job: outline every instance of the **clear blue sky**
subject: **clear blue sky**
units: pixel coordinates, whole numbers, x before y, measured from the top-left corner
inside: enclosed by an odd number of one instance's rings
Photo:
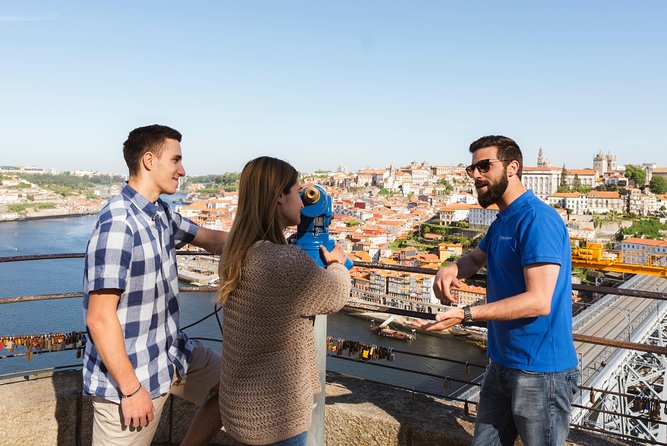
[[[0,165],[26,165],[125,173],[120,146],[132,128],[156,122],[173,126],[183,133],[184,166],[190,175],[240,170],[248,159],[266,154],[289,160],[298,170],[333,169],[341,162],[353,170],[426,161],[432,164],[470,163],[469,142],[484,134],[503,134],[515,138],[523,150],[527,165],[535,165],[539,146],[554,166],[591,167],[595,152],[615,152],[619,164],[652,162],[667,168],[667,2],[661,0],[528,2],[432,1],[178,1],[0,1]]]

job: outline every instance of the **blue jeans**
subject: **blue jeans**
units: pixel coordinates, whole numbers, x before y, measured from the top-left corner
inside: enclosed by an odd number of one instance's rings
[[[307,446],[307,436],[308,432],[304,432],[294,437],[292,437],[266,446]]]
[[[568,435],[572,400],[578,389],[579,372],[576,367],[560,372],[542,373],[507,368],[491,362],[487,367],[481,390],[472,446],[513,445],[518,434],[526,446],[563,446]]]

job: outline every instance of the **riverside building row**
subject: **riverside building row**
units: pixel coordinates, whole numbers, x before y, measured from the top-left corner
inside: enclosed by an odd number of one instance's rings
[[[120,186],[102,186],[93,192],[94,198],[82,194],[64,197],[60,194],[38,186],[23,179],[18,176],[10,176],[4,175],[0,187],[0,221],[9,221],[23,219],[57,217],[96,214],[107,201],[100,197],[116,195],[120,189]]]

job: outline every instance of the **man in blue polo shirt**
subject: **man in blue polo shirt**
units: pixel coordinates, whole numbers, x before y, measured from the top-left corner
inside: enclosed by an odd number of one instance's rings
[[[566,227],[556,211],[541,201],[521,184],[523,163],[521,150],[512,139],[502,136],[487,136],[471,143],[472,164],[466,168],[468,175],[474,179],[480,205],[485,208],[495,203],[500,211],[479,245],[468,254],[439,270],[434,282],[434,294],[442,301],[455,302],[450,289],[486,265],[487,269],[487,303],[471,307],[453,308],[437,315],[435,324],[419,321],[414,325],[429,330],[441,330],[456,324],[488,320],[488,355],[490,359],[482,385],[473,441],[473,445],[484,446],[494,444],[513,445],[518,434],[526,445],[564,445],[568,434],[572,399],[577,390],[578,373],[576,355],[572,336],[571,291],[571,258],[569,237]]]
[[[200,405],[182,444],[206,444],[221,426],[217,392],[221,357],[179,331],[178,279],[175,250],[189,242],[212,253],[221,253],[227,233],[201,228],[173,211],[159,198],[161,194],[172,194],[176,192],[180,178],[184,176],[179,132],[166,126],[152,125],[132,130],[124,144],[123,153],[129,169],[129,180],[120,193],[101,210],[86,251],[83,291],[84,317],[91,340],[86,346],[83,368],[83,393],[93,396],[93,445],[150,445],[165,402],[170,392]]]

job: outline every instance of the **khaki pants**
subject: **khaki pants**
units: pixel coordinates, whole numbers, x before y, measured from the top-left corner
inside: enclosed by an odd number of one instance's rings
[[[200,406],[206,400],[211,393],[216,393],[219,381],[221,362],[221,357],[210,350],[197,341],[193,341],[195,347],[186,377],[182,380],[176,377],[169,393],[165,394],[153,399],[154,415],[154,421],[149,423],[146,427],[137,429],[123,425],[120,404],[98,397],[93,398],[94,417],[93,421],[92,444],[103,446],[149,446],[156,431],[164,405],[171,393]]]

